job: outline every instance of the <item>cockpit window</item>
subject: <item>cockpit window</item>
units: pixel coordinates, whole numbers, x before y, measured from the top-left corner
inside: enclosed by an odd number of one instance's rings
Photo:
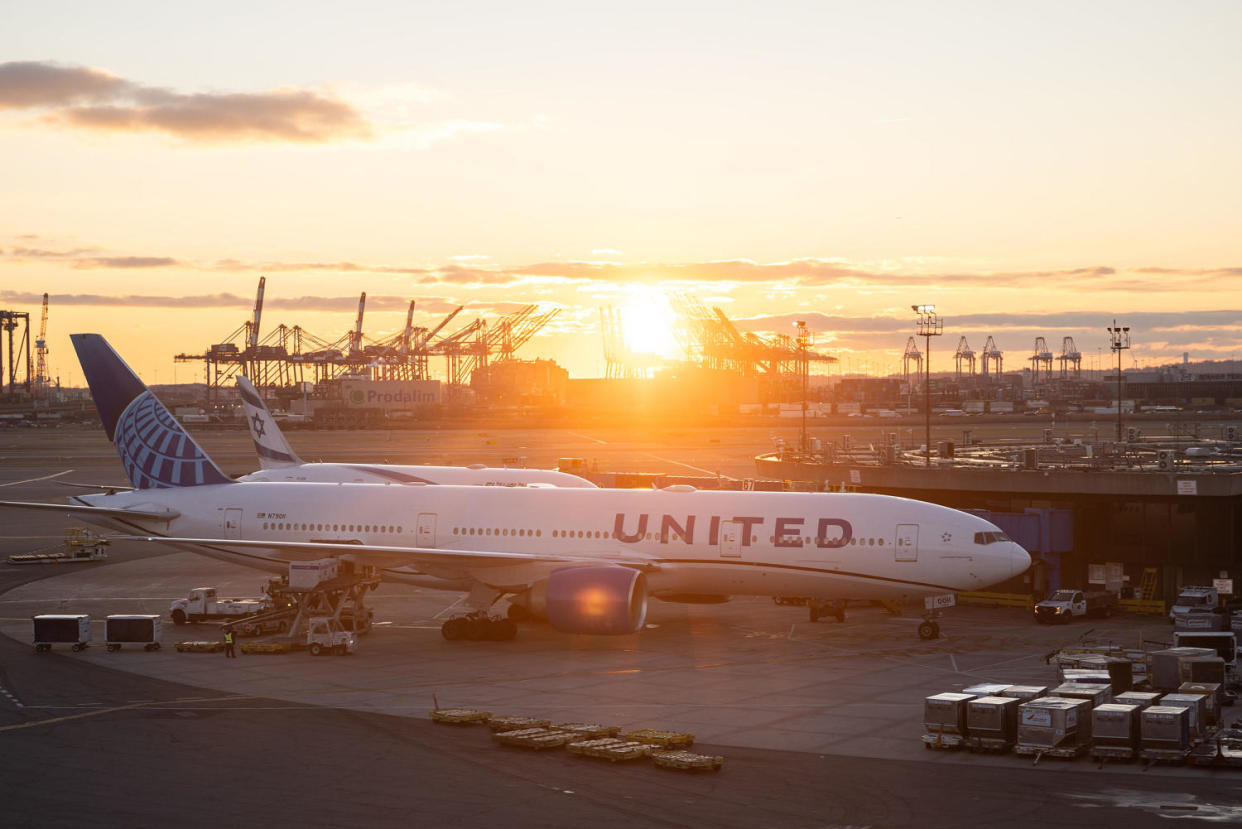
[[[1011,540],[1007,535],[1002,532],[996,531],[989,531],[985,532],[977,532],[974,536],[974,543],[984,545],[1001,542],[1006,542]]]

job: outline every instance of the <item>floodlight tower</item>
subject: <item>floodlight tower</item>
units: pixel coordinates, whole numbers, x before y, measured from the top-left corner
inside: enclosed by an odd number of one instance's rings
[[[926,466],[930,468],[931,407],[930,384],[930,338],[943,334],[943,321],[936,313],[934,305],[911,305],[912,309],[917,314],[916,325],[917,334],[925,338],[924,358],[925,374],[925,423],[926,427],[925,450],[925,458]]]
[[[808,454],[807,417],[808,401],[809,363],[807,351],[811,341],[811,336],[804,319],[796,322],[797,334],[796,342],[799,349],[798,366],[802,381],[802,400],[801,451],[804,456]]]
[[[1110,337],[1110,349],[1117,353],[1117,409],[1116,439],[1119,444],[1122,439],[1122,352],[1131,348],[1130,327],[1118,327],[1115,319],[1112,327],[1107,327]]]

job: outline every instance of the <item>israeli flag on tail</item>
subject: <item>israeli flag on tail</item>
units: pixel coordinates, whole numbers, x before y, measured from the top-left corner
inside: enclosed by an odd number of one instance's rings
[[[72,334],[71,338],[107,435],[116,448],[131,484],[137,489],[165,488],[227,483],[231,482],[108,343],[99,334]]]
[[[243,405],[248,427],[263,469],[300,465],[304,463],[296,454],[280,430],[255,387],[244,375],[238,375],[236,381]]]

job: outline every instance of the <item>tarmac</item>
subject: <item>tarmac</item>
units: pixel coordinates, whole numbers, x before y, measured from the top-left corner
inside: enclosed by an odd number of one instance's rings
[[[1242,823],[1242,771],[1095,763],[923,750],[922,699],[983,681],[1052,685],[1057,681],[1045,655],[1080,638],[1134,645],[1140,640],[1169,641],[1168,624],[1159,618],[1130,617],[1039,627],[1019,608],[950,609],[935,642],[916,639],[917,613],[896,617],[879,607],[850,607],[845,621],[808,622],[806,610],[751,598],[718,605],[651,604],[647,629],[625,638],[573,636],[526,622],[514,642],[447,642],[438,629],[461,601],[461,595],[389,584],[367,596],[378,621],[353,656],[180,654],[171,645],[181,639],[219,639],[218,625],[163,626],[163,650],[105,652],[100,622],[108,613],[160,613],[193,586],[215,586],[223,596],[256,596],[266,574],[195,555],[118,542],[105,563],[0,567],[0,792],[9,826],[214,824],[221,819],[316,826],[450,825],[633,826],[1033,826],[1164,825],[1170,819]],[[436,706],[693,733],[702,752],[726,757],[722,771],[691,775],[493,746],[485,729],[434,725],[428,713]],[[17,501],[64,498],[60,479],[106,483],[120,474],[110,446],[87,435],[57,441],[49,429],[10,447],[0,437],[0,496]],[[96,622],[95,645],[83,652],[32,653],[30,615],[53,612],[89,613]],[[54,513],[0,513],[0,556],[54,544],[69,522]],[[653,445],[628,451],[678,458],[673,446]]]

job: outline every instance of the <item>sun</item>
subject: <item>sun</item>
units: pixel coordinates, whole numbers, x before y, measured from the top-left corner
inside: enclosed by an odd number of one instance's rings
[[[676,316],[666,295],[658,289],[637,286],[629,288],[627,300],[620,310],[625,344],[633,354],[654,354],[670,359],[680,357],[680,347],[675,335]]]

